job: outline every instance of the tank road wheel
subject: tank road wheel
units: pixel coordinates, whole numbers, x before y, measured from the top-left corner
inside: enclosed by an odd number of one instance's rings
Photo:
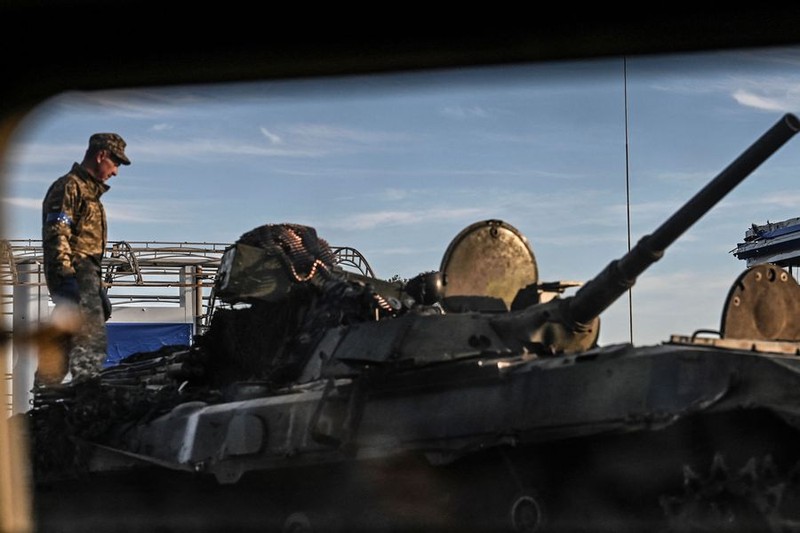
[[[309,518],[305,513],[297,512],[291,514],[285,519],[282,530],[282,533],[311,533],[314,531]]]
[[[684,493],[680,496],[662,496],[661,505],[667,517],[667,531],[675,532],[724,531],[770,532],[799,531],[790,527],[791,518],[783,515],[785,491],[791,484],[788,478],[777,473],[775,466],[768,455],[759,461],[753,458],[737,472],[729,470],[721,455],[717,453],[707,476],[697,475],[689,466],[684,466]]]
[[[530,490],[525,490],[514,492],[493,489],[485,487],[479,495],[471,497],[472,503],[467,506],[459,521],[463,526],[462,531],[513,533],[537,533],[543,530],[546,518],[544,507],[536,493]]]
[[[531,493],[523,493],[514,500],[510,507],[509,520],[510,530],[515,533],[532,533],[540,531],[544,524],[544,514],[543,509],[538,500]]]
[[[333,533],[341,531],[338,518],[331,513],[303,512],[293,512],[287,516],[284,522],[280,533]]]
[[[542,474],[520,454],[516,454],[504,449],[488,451],[486,456],[480,457],[475,464],[463,466],[454,480],[456,483],[454,493],[456,523],[462,526],[459,531],[471,531],[483,533],[537,533],[544,530],[548,519],[547,506],[536,486]]]

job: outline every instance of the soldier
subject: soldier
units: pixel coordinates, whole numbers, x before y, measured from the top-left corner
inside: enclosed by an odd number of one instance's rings
[[[51,185],[43,201],[42,226],[42,237],[44,257],[44,271],[48,289],[59,313],[79,311],[80,326],[71,339],[68,348],[68,364],[74,383],[97,377],[107,356],[107,335],[105,323],[111,315],[111,307],[101,281],[101,263],[107,240],[106,214],[99,197],[111,188],[105,182],[116,174],[120,165],[129,165],[130,161],[125,153],[126,142],[116,133],[96,133],[90,137],[88,146],[81,164],[74,163],[70,171]],[[60,383],[66,375],[66,360],[56,375],[43,376],[41,360],[37,377],[42,384]]]

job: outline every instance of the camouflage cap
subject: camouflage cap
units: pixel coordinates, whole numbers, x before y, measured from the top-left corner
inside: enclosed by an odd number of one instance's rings
[[[121,136],[115,133],[95,133],[90,137],[89,146],[108,150],[124,165],[130,165],[131,163],[125,152],[126,143]]]

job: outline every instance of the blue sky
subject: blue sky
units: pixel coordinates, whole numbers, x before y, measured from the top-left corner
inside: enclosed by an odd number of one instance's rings
[[[263,224],[289,222],[311,225],[331,244],[360,249],[379,277],[406,276],[438,269],[447,246],[463,227],[488,218],[504,220],[527,236],[536,256],[541,280],[587,280],[628,250],[628,193],[632,243],[652,231],[787,112],[800,113],[800,48],[599,60],[346,78],[62,94],[42,104],[17,132],[5,160],[3,206],[5,238],[39,239],[40,202],[49,184],[80,159],[92,132],[117,131],[127,140],[132,166],[122,168],[104,199],[110,221],[110,240],[231,243],[246,231]],[[634,343],[652,344],[699,329],[717,329],[728,288],[746,265],[730,253],[750,225],[800,216],[800,139],[793,139],[674,244],[662,259],[640,278],[633,290]],[[601,344],[629,341],[627,297],[603,314]]]

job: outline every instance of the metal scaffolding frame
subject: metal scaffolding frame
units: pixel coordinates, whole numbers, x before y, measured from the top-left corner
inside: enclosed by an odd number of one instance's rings
[[[223,254],[232,244],[226,243],[137,241],[115,241],[109,243],[102,264],[103,279],[115,313],[131,311],[135,308],[159,309],[163,311],[182,309],[192,318],[194,334],[202,334],[209,326],[216,306],[227,306],[215,297],[214,285]],[[14,295],[31,293],[39,300],[48,298],[42,270],[43,254],[41,241],[30,239],[0,240],[0,300],[3,319],[2,334],[7,339],[11,339],[16,321]],[[374,278],[374,272],[364,257],[356,249],[349,247],[330,247],[338,267]],[[3,370],[5,380],[10,384],[13,376],[13,357],[7,357],[8,367]],[[2,400],[10,413],[13,400],[13,388],[9,385],[7,397]],[[26,312],[30,302],[25,302]]]
[[[196,315],[199,319],[198,327],[207,326],[215,304],[213,293],[214,284],[222,256],[231,243],[160,242],[155,241],[118,241],[109,243],[103,262],[103,272],[104,284],[109,288],[108,295],[114,305],[146,303],[178,303],[181,295],[168,293],[160,289],[188,287],[201,289],[202,295]],[[10,287],[26,283],[20,280],[19,264],[42,264],[43,256],[41,241],[28,239],[24,240],[0,240],[0,286]],[[375,277],[372,269],[362,254],[352,247],[330,247],[337,265],[357,272],[367,277]],[[181,279],[182,269],[194,268],[193,280]],[[13,305],[13,300],[4,300],[4,305]]]

